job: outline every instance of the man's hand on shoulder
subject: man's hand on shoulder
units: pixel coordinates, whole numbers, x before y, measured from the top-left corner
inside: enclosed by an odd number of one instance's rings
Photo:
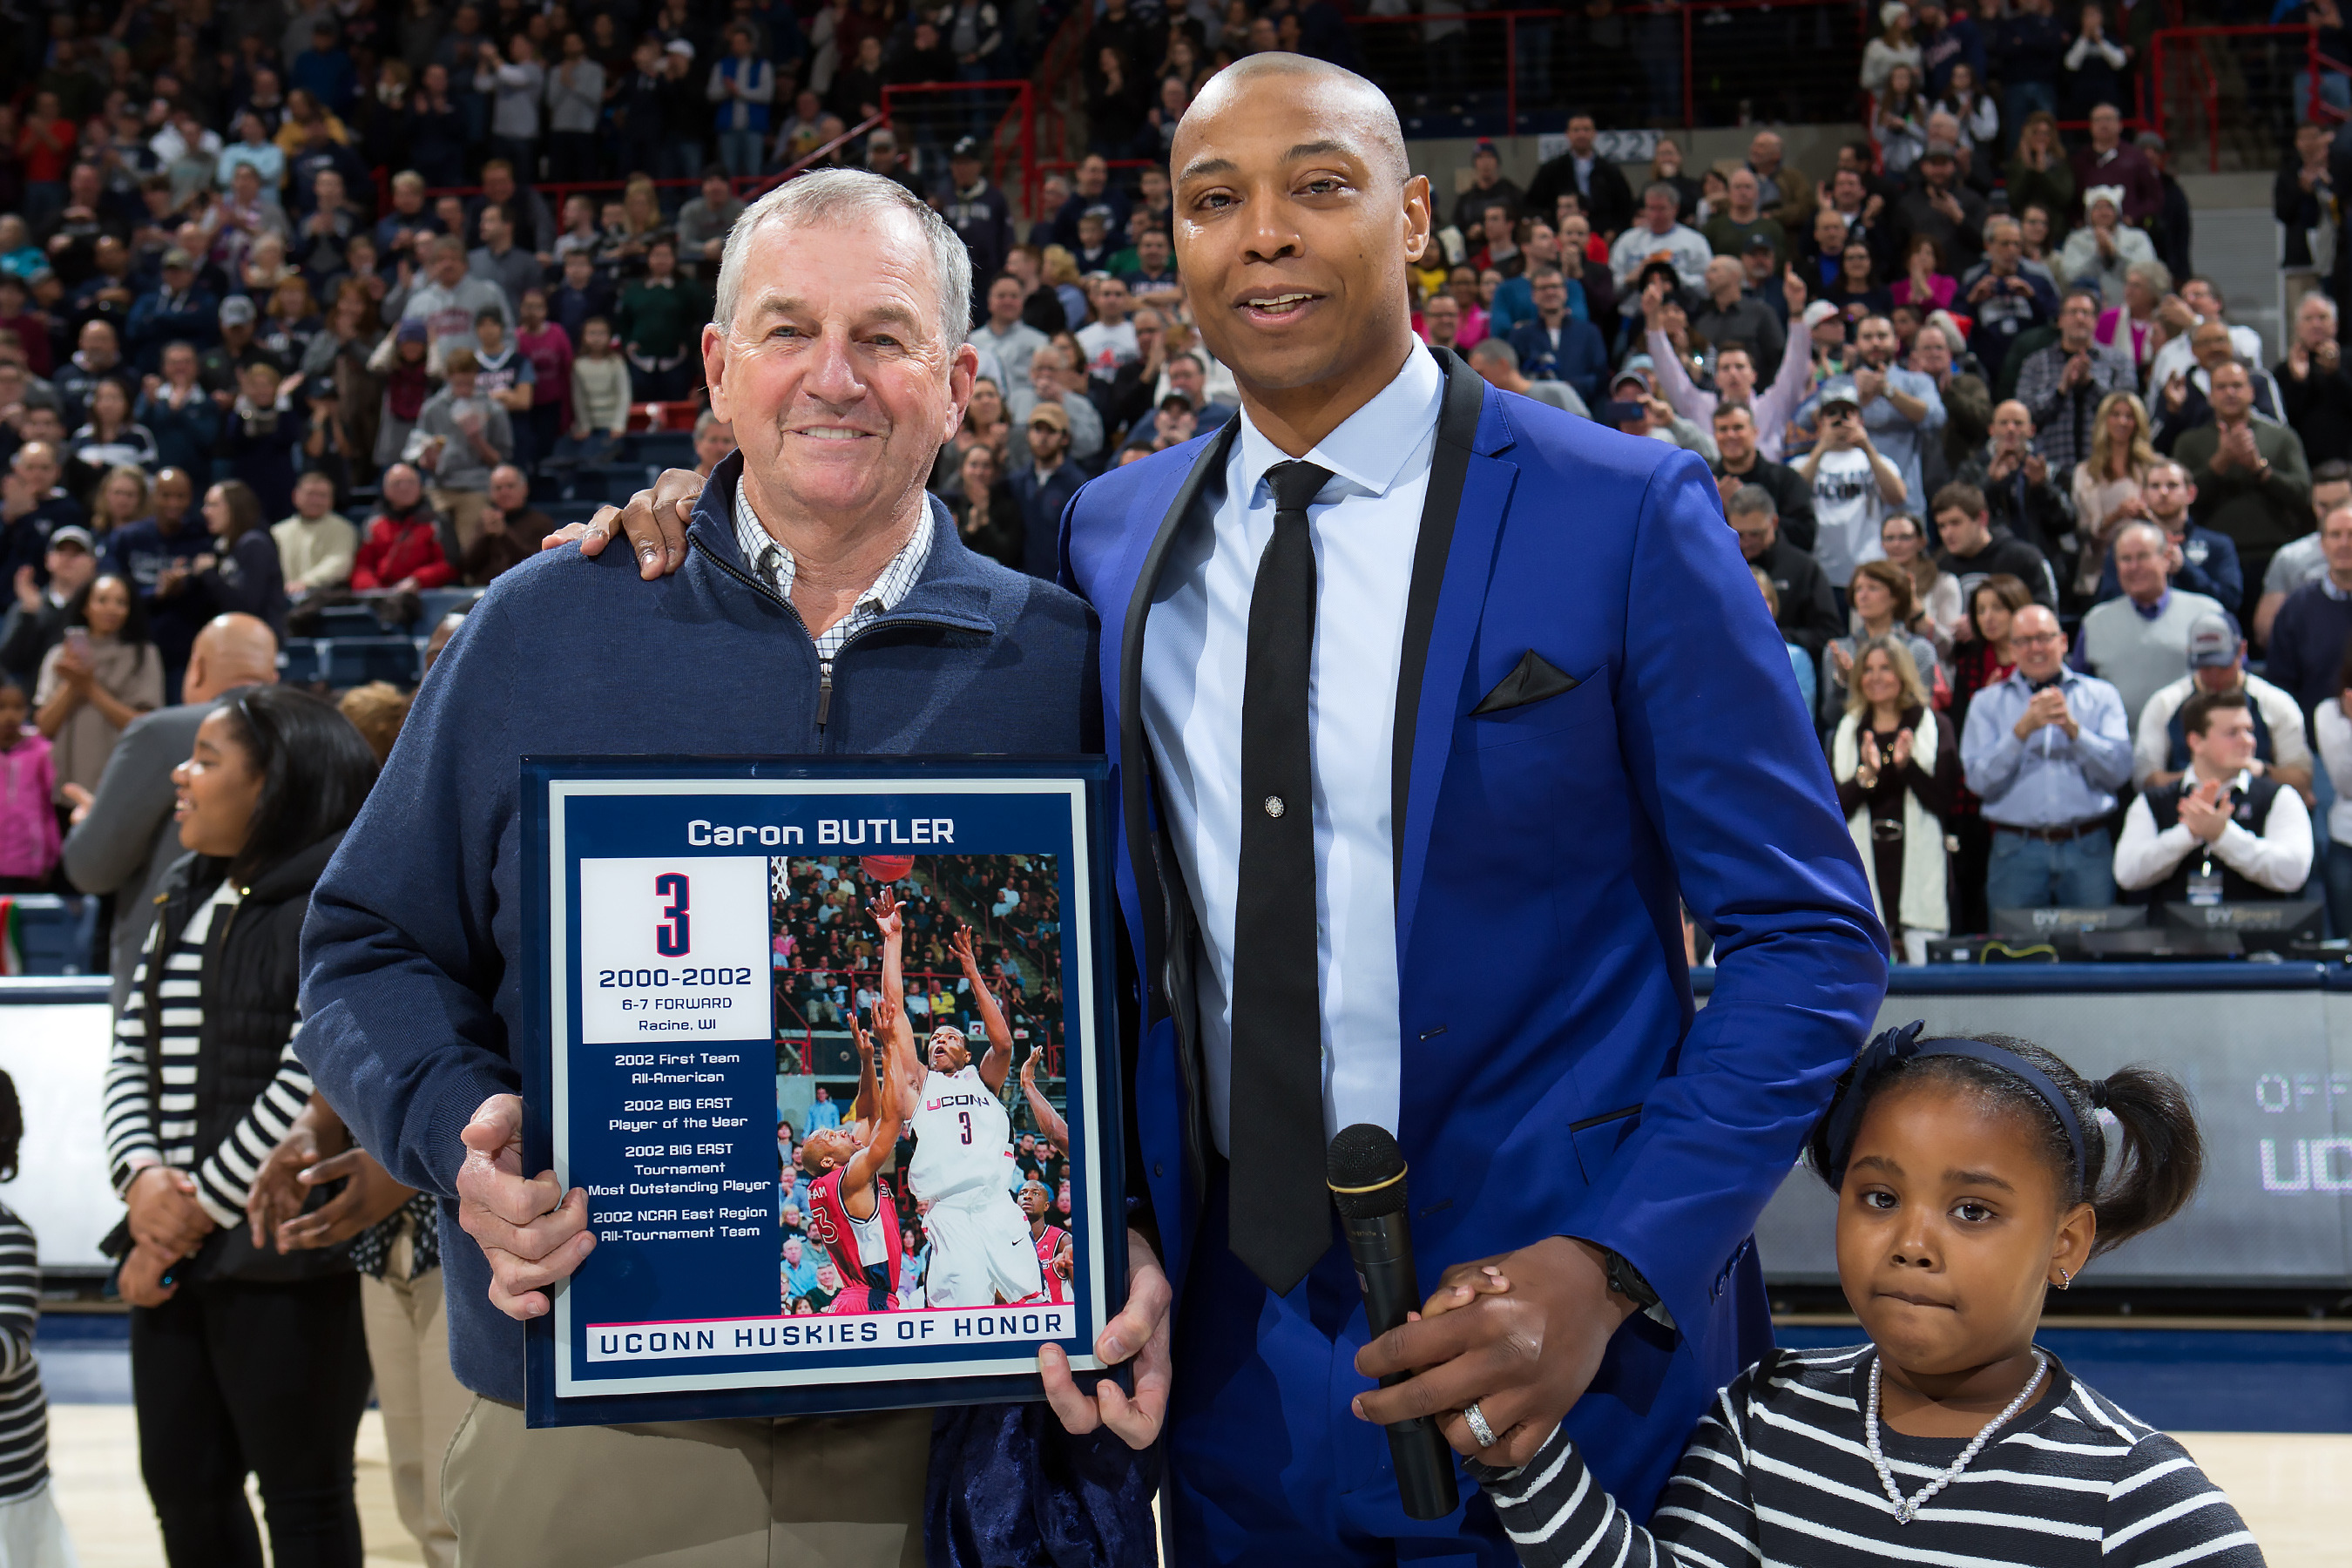
[[[521,1174],[522,1102],[517,1095],[500,1094],[487,1099],[460,1134],[467,1151],[457,1180],[461,1227],[480,1245],[493,1274],[488,1298],[498,1310],[521,1321],[545,1315],[551,1306],[544,1290],[573,1273],[596,1245],[587,1224],[587,1197],[583,1189],[562,1190],[551,1170],[528,1179]]]
[[[706,483],[702,476],[690,469],[666,468],[652,488],[636,492],[623,508],[605,504],[587,523],[572,523],[549,533],[541,542],[541,551],[577,542],[583,556],[595,557],[619,534],[626,534],[640,563],[641,576],[647,581],[675,573],[684,563],[687,552],[687,529],[694,505]]]
[[[1410,1373],[1403,1382],[1359,1395],[1352,1407],[1360,1418],[1381,1425],[1433,1415],[1456,1451],[1506,1469],[1527,1463],[1591,1384],[1612,1335],[1634,1309],[1633,1301],[1611,1290],[1602,1249],[1575,1237],[1554,1237],[1511,1253],[1459,1264],[1445,1271],[1432,1302],[1495,1270],[1508,1278],[1510,1289],[1410,1322],[1370,1342],[1355,1357],[1358,1373],[1374,1378]],[[1475,1401],[1497,1441],[1481,1449],[1461,1411]]]

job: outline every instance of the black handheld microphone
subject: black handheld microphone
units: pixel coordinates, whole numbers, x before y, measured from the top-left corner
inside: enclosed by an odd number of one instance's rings
[[[1370,1332],[1375,1337],[1402,1325],[1420,1303],[1411,1246],[1404,1157],[1393,1136],[1377,1125],[1360,1122],[1342,1130],[1329,1143],[1327,1177],[1366,1303]],[[1405,1514],[1415,1520],[1443,1519],[1460,1506],[1454,1453],[1433,1418],[1422,1417],[1388,1425],[1386,1428]],[[1382,1387],[1401,1382],[1408,1373],[1381,1378]]]

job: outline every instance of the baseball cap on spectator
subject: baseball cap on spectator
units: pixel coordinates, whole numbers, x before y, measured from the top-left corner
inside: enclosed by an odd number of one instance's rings
[[[1948,140],[1939,138],[1929,141],[1922,156],[1924,160],[1944,159],[1952,160],[1957,158],[1957,149],[1954,143]]]
[[[2137,146],[2145,151],[2161,153],[2167,150],[2168,144],[2164,137],[2156,131],[2148,130],[2139,132],[2134,139]]]
[[[1609,389],[1613,395],[1621,385],[1631,384],[1637,388],[1640,396],[1645,397],[1651,395],[1651,386],[1643,373],[1654,363],[1648,355],[1634,355],[1616,372],[1611,381]]]
[[[1480,137],[1474,145],[1474,156],[1480,154],[1495,154],[1499,156],[1498,151],[1493,139],[1488,137]]]
[[[1069,431],[1070,424],[1067,413],[1058,403],[1040,401],[1029,415],[1029,424],[1045,423],[1066,432]]]
[[[1859,397],[1853,381],[1847,377],[1837,377],[1824,384],[1819,397],[1819,408],[1825,413],[1836,405],[1859,409]]]
[[[71,545],[89,553],[95,553],[93,536],[81,525],[68,524],[57,528],[51,531],[47,542],[48,549],[53,550]]]
[[[1759,231],[1749,235],[1745,243],[1745,250],[1749,253],[1773,252],[1777,251],[1777,245],[1769,236]]]
[[[233,296],[222,301],[217,317],[222,325],[250,325],[255,321],[257,314],[253,301],[247,296]]]
[[[678,55],[690,62],[695,57],[696,51],[690,41],[683,38],[677,38],[669,41],[666,47],[668,53]]]
[[[161,265],[163,269],[194,270],[195,263],[190,253],[184,248],[175,247],[166,250],[162,257]]]
[[[2187,647],[2188,665],[2191,669],[2231,667],[2237,661],[2241,639],[2237,623],[2226,614],[2208,613],[2196,617],[2189,625]]]
[[[956,141],[950,153],[951,160],[961,161],[965,160],[978,161],[981,156],[980,142],[974,138],[967,136]]]
[[[1159,407],[1163,411],[1192,412],[1195,407],[1190,396],[1180,391],[1171,391],[1160,403]]]
[[[395,328],[395,342],[429,342],[429,333],[426,324],[423,320],[415,318],[404,318]]]
[[[1809,330],[1821,323],[1837,317],[1840,313],[1839,308],[1829,300],[1817,300],[1806,307],[1801,318],[1802,325]]]

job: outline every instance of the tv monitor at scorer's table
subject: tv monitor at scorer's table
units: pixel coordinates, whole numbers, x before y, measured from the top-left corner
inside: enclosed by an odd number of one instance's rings
[[[2245,952],[2287,952],[2297,943],[2316,942],[2322,938],[2325,905],[2320,901],[2294,900],[2259,900],[2206,905],[2170,901],[2162,906],[2164,923],[2178,930],[2236,934]]]
[[[2090,931],[2110,931],[2142,928],[2147,924],[2148,913],[2145,905],[2118,905],[2105,907],[2009,908],[1991,910],[1991,933],[2004,938],[2061,939]]]

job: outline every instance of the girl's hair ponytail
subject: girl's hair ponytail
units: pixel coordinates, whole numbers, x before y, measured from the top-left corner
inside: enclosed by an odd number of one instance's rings
[[[2092,1101],[2110,1113],[2121,1137],[2109,1139],[2116,1158],[2099,1191],[2090,1194],[2098,1227],[2094,1257],[2171,1218],[2189,1203],[2201,1176],[2205,1155],[2202,1141],[2187,1091],[2172,1075],[2146,1066],[2130,1066],[2088,1086]]]
[[[1838,1082],[1830,1104],[1808,1139],[1807,1162],[1833,1190],[1841,1186],[1849,1144],[1867,1103],[1896,1086],[1934,1083],[1968,1090],[1986,1103],[2021,1116],[2032,1129],[2058,1183],[2061,1210],[2085,1200],[2093,1205],[2097,1233],[2092,1256],[2102,1254],[2173,1216],[2189,1203],[2201,1177],[2205,1152],[2188,1091],[2173,1075],[2148,1066],[2127,1066],[2103,1080],[2086,1079],[2047,1048],[2021,1038],[1985,1033],[1966,1043],[1995,1047],[2038,1072],[2063,1099],[2082,1140],[2080,1170],[2073,1138],[2045,1092],[2017,1072],[1976,1055],[1935,1053],[1935,1038],[1880,1053],[1887,1036],[1864,1052]]]

